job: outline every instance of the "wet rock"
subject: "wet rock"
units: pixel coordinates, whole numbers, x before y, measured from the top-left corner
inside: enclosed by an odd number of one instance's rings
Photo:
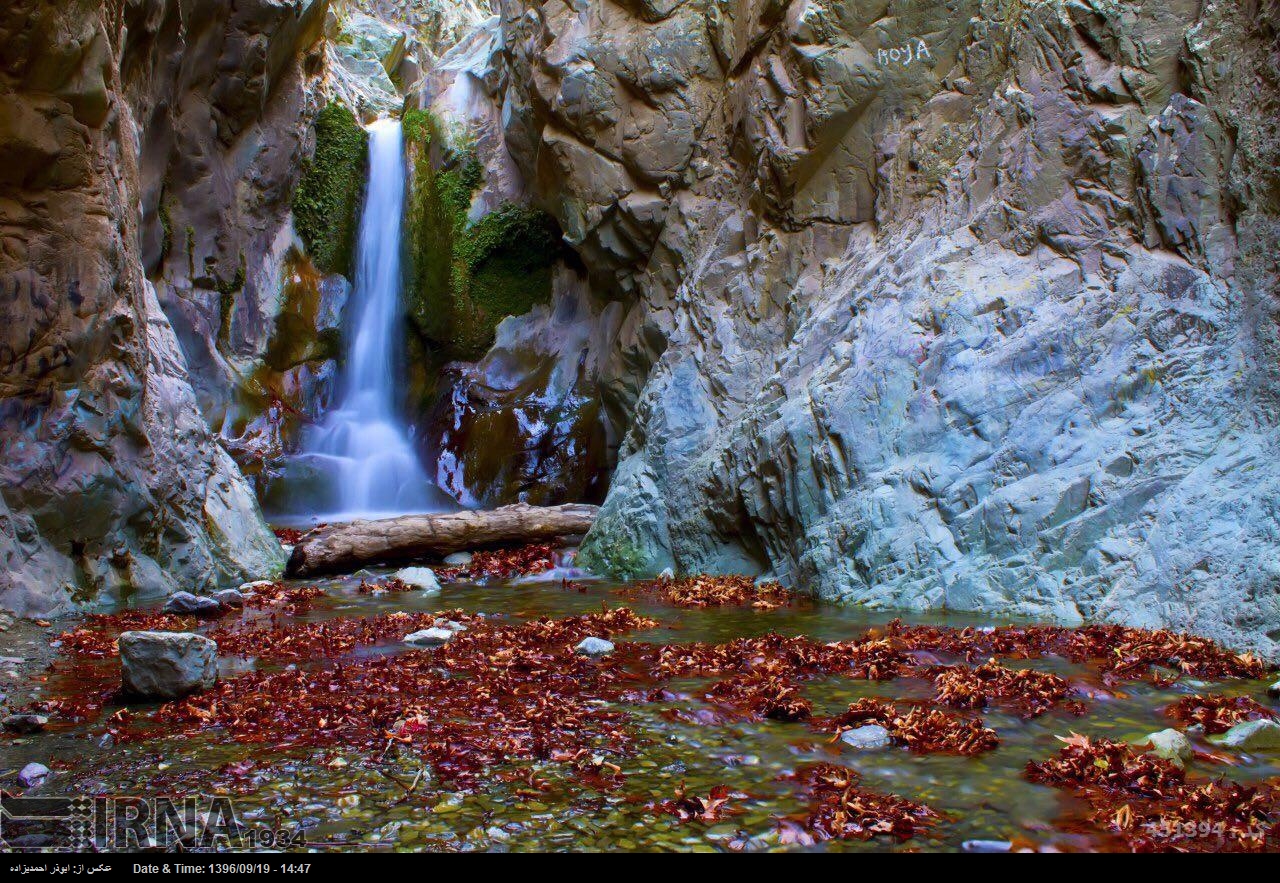
[[[1189,739],[1181,732],[1175,729],[1170,728],[1150,734],[1147,738],[1151,745],[1150,753],[1179,765],[1183,766],[1194,757],[1194,749]]]
[[[189,592],[181,591],[172,595],[163,607],[165,613],[206,617],[216,616],[223,612],[222,605],[214,598],[195,595]]]
[[[657,575],[657,579],[668,581],[675,579],[675,573],[672,567],[666,567]]]
[[[440,628],[434,627],[415,632],[407,635],[403,638],[404,643],[422,647],[436,647],[444,645],[454,638],[455,632],[447,628]]]
[[[47,728],[48,720],[47,716],[31,713],[20,713],[10,715],[4,718],[2,723],[5,730],[12,733],[25,735],[42,732]]]
[[[857,750],[874,750],[886,747],[891,744],[891,738],[886,728],[872,724],[841,732],[840,741],[846,745]]]
[[[393,578],[429,594],[441,592],[441,585],[433,570],[423,567],[412,567],[399,570],[392,575]]]
[[[444,557],[443,564],[453,567],[463,567],[471,564],[473,557],[472,553],[463,551],[450,554]]]
[[[1230,728],[1222,737],[1221,744],[1226,747],[1244,750],[1267,750],[1280,749],[1280,724],[1272,720],[1263,719],[1239,723]]]
[[[235,589],[226,589],[215,593],[212,598],[224,608],[233,609],[244,607],[245,598],[243,594]]]
[[[177,698],[193,692],[211,688],[217,681],[216,644],[207,638],[192,633],[135,631],[122,633],[119,640],[123,692],[135,698],[165,700]]]
[[[51,773],[49,768],[40,763],[32,762],[24,766],[18,774],[18,782],[25,788],[31,788],[43,783]]]
[[[456,633],[468,630],[466,626],[453,620],[436,620],[432,626],[444,629]]]
[[[976,853],[1007,853],[1012,851],[1012,843],[1008,841],[986,840],[975,839],[963,841],[961,849],[965,852]]]
[[[592,657],[599,657],[612,653],[615,649],[615,645],[611,642],[607,640],[592,636],[584,639],[574,648],[576,653]]]
[[[1267,687],[1267,695],[1273,699],[1280,699],[1280,680]]]

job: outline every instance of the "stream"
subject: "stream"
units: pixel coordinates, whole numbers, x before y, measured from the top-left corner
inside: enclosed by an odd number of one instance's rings
[[[412,751],[394,751],[380,758],[358,746],[320,740],[307,745],[241,741],[217,727],[192,735],[149,723],[161,706],[130,705],[127,712],[144,737],[120,739],[105,737],[119,706],[75,709],[74,702],[106,695],[118,684],[118,660],[76,658],[63,647],[48,672],[43,696],[72,698],[43,734],[8,740],[0,750],[5,773],[36,760],[55,770],[39,794],[199,793],[229,795],[242,825],[303,835],[309,850],[343,846],[374,850],[765,850],[811,848],[827,850],[955,850],[970,841],[1004,841],[1039,852],[1119,849],[1116,839],[1082,822],[1088,808],[1068,792],[1027,781],[1026,764],[1052,756],[1070,733],[1141,743],[1146,735],[1173,725],[1163,708],[1183,696],[1211,691],[1267,700],[1263,681],[1206,682],[1185,678],[1167,687],[1141,681],[1103,689],[1097,668],[1050,656],[1004,663],[1054,672],[1068,678],[1087,709],[1081,717],[1061,707],[1030,720],[1002,708],[987,708],[981,718],[999,735],[999,747],[976,757],[913,753],[899,746],[858,753],[808,723],[744,719],[718,713],[703,697],[712,678],[677,678],[643,701],[599,700],[598,705],[621,713],[632,742],[596,748],[618,771],[605,777],[576,775],[572,762],[519,759],[487,766],[471,786],[439,777]],[[565,583],[555,571],[546,578],[446,583],[439,595],[406,591],[368,594],[377,574],[315,582],[322,593],[296,609],[246,610],[199,629],[272,622],[286,629],[347,618],[454,611],[485,615],[487,624],[519,625],[544,616],[559,619],[626,605],[659,625],[612,638],[622,650],[632,642],[717,644],[772,632],[820,641],[846,641],[884,627],[890,616],[802,599],[774,609],[672,607],[622,584],[579,578]],[[806,764],[826,761],[856,769],[864,787],[924,803],[940,815],[937,825],[906,840],[884,837],[809,843],[786,836],[786,820],[804,817],[806,802],[787,776]],[[930,682],[909,677],[877,682],[839,674],[803,681],[816,720],[866,696],[931,702]],[[301,669],[367,666],[437,651],[417,650],[390,638],[359,646],[334,658],[301,659]],[[1191,774],[1252,782],[1280,773],[1280,757],[1274,754],[1236,757],[1234,766],[1193,760]],[[683,820],[656,807],[681,794],[704,795],[731,792],[730,813],[713,820]],[[259,672],[283,672],[284,663],[223,656],[220,661],[223,682]],[[913,619],[913,623],[986,627],[1005,623],[975,617]]]

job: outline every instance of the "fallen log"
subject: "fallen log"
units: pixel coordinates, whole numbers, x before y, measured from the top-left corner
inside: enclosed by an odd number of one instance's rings
[[[540,507],[518,504],[495,509],[412,515],[380,520],[362,520],[317,528],[302,536],[295,546],[286,570],[286,575],[301,577],[354,571],[365,565],[399,563],[442,557],[454,552],[489,547],[547,541],[586,533],[594,521],[599,507],[581,504]]]

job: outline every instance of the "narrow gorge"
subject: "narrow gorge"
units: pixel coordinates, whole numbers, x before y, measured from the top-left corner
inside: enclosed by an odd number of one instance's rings
[[[1274,700],[1248,706],[1280,661],[1280,3],[1250,0],[12,0],[0,15],[0,599],[25,660],[50,670],[0,703],[92,741],[106,731],[132,767],[136,741],[217,730],[235,744],[266,744],[259,768],[296,762],[288,748],[339,753],[302,762],[322,834],[344,844],[354,829],[333,759],[414,789],[374,812],[382,846],[412,829],[409,847],[757,848],[935,836],[941,849],[991,840],[1046,850],[1167,848],[1130,824],[1098,822],[1122,804],[1092,795],[1063,815],[1045,794],[1069,779],[1061,766],[1168,726],[1199,725],[1176,764],[1217,762],[1230,727],[1280,720]],[[508,781],[481,808],[458,796],[469,828],[402,815],[419,785],[481,795],[503,762],[569,763],[563,842],[532,813],[498,836],[506,811],[531,799]],[[882,807],[890,828],[821,820],[830,793],[849,794],[858,777],[813,770],[871,727],[899,749],[950,755],[937,769],[897,760],[861,773],[945,810]],[[169,695],[130,670],[124,635],[170,632],[211,640],[204,678]],[[118,725],[100,683],[166,702]],[[1280,790],[1280,761],[1269,744],[1233,780]],[[385,734],[421,751],[397,773],[370,759]],[[609,705],[674,703],[640,712],[639,755]],[[1255,837],[1237,805],[1226,843],[1272,851],[1274,835]],[[575,789],[610,794],[634,774],[645,797],[594,804]],[[311,726],[255,717],[264,704],[315,713]],[[112,781],[80,748],[67,749],[66,769]],[[534,692],[557,698],[550,723],[521,702]],[[773,729],[780,721],[827,734],[802,743]],[[798,792],[811,802],[806,822],[781,806]],[[956,720],[924,716],[927,703],[960,709]],[[329,692],[356,704],[354,713],[323,705]],[[217,767],[245,762],[217,747]]]

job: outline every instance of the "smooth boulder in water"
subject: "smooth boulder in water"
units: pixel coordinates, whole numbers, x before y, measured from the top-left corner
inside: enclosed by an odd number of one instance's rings
[[[587,637],[580,642],[575,648],[575,652],[586,656],[595,657],[606,655],[614,651],[615,645],[611,642],[607,640],[595,637]]]
[[[872,724],[845,731],[840,735],[841,742],[856,750],[873,750],[885,747],[891,744],[890,734],[885,727]]]
[[[454,637],[455,632],[447,628],[433,627],[406,635],[403,639],[404,643],[422,647],[437,647],[447,643]]]
[[[1280,749],[1280,723],[1266,719],[1261,719],[1239,723],[1230,728],[1223,737],[1221,744],[1227,747],[1246,750]]]
[[[1152,746],[1149,753],[1172,762],[1179,766],[1184,766],[1194,755],[1194,750],[1188,738],[1181,732],[1175,729],[1169,728],[1149,735],[1148,740]]]
[[[427,593],[435,593],[441,591],[441,585],[432,569],[424,567],[411,567],[402,569],[393,574],[392,578]]]
[[[123,691],[132,698],[168,700],[213,687],[217,680],[216,643],[196,633],[133,631],[123,633],[119,638],[122,684]]]
[[[178,615],[215,616],[223,612],[222,605],[213,598],[198,596],[186,591],[179,591],[170,596],[163,608],[163,612]]]

